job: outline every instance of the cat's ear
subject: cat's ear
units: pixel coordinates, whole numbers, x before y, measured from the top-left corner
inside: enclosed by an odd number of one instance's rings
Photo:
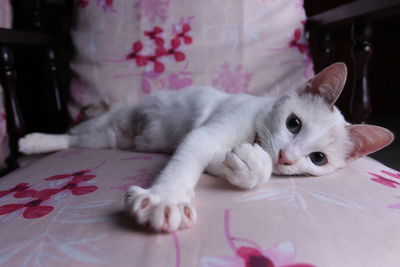
[[[351,141],[353,144],[353,148],[349,155],[348,154],[348,159],[352,160],[369,154],[377,151],[387,146],[393,141],[394,137],[393,133],[385,128],[377,126],[371,125],[352,125],[346,127]]]
[[[307,93],[321,96],[328,104],[328,105],[333,106],[340,95],[344,87],[346,81],[347,75],[347,66],[343,63],[335,63],[326,68],[320,72],[313,78],[309,80],[306,84],[299,92],[300,95]]]

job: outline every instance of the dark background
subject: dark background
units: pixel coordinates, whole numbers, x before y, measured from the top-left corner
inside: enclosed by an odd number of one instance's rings
[[[395,135],[395,141],[389,146],[371,155],[374,158],[395,169],[400,170],[400,62],[400,15],[372,22],[373,30],[371,41],[373,49],[369,65],[369,81],[372,111],[367,123],[379,125],[390,129]],[[348,81],[344,90],[337,104],[345,116],[348,121],[350,121],[349,109],[350,95],[353,81],[352,77],[354,72],[351,54],[352,44],[349,24],[332,29],[331,54],[327,63],[333,63],[341,60],[347,64],[349,71]],[[304,6],[308,17],[347,3],[354,2],[347,0],[305,0]],[[324,67],[323,61],[317,47],[315,45],[311,47],[316,72],[320,70]]]
[[[400,20],[400,16],[396,16],[390,18],[372,22],[373,33],[371,41],[373,48],[370,63],[369,76],[372,110],[371,119],[374,120],[384,117],[393,117],[400,118]],[[344,25],[339,27],[332,29],[332,50],[331,55],[328,61],[332,63],[339,61],[345,61],[349,69],[349,78],[342,96],[339,100],[338,104],[349,120],[349,114],[348,110],[352,81],[353,70],[352,66],[351,49],[350,25]],[[352,2],[348,0],[305,0],[304,6],[308,17],[309,17],[340,5]],[[316,72],[322,68],[322,63],[316,52],[313,51]],[[375,2],[380,0],[371,0]]]

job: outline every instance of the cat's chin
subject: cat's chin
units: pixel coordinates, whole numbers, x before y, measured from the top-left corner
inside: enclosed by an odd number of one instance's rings
[[[282,176],[302,176],[307,175],[305,176],[310,176],[310,174],[300,173],[296,170],[283,166],[282,166],[278,164],[274,164],[272,173],[275,175]]]

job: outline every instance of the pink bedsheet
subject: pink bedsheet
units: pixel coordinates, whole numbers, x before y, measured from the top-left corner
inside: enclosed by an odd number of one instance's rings
[[[199,219],[194,228],[172,234],[155,234],[136,226],[124,211],[123,199],[125,190],[132,184],[148,186],[169,157],[159,154],[143,154],[110,150],[74,149],[50,155],[16,171],[0,180],[0,266],[205,266],[209,267],[236,266],[263,266],[378,267],[397,267],[400,263],[400,174],[369,158],[362,158],[347,168],[325,177],[274,177],[266,184],[252,191],[243,191],[235,189],[219,178],[204,175],[197,188],[196,203]]]

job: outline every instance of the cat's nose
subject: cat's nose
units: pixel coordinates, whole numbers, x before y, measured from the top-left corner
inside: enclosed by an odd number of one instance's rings
[[[279,150],[278,164],[283,165],[292,165],[293,163],[294,162],[290,161],[282,150]]]

